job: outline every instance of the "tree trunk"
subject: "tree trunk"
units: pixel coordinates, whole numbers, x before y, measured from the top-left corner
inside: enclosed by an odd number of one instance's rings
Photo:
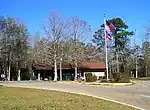
[[[35,75],[34,72],[33,70],[32,77],[34,78]]]
[[[18,81],[20,81],[20,68],[18,71]]]
[[[62,63],[60,61],[60,81],[62,81]]]
[[[4,69],[4,73],[5,77],[4,76],[6,82],[6,71]]]
[[[38,73],[38,81],[40,81],[41,80],[40,75],[40,73]]]
[[[77,62],[75,62],[75,76],[74,80],[77,80]]]
[[[136,65],[136,78],[138,78],[138,73],[137,62]]]
[[[148,76],[147,65],[146,66],[146,76],[145,74],[146,78]]]
[[[136,70],[136,78],[138,78],[138,72],[137,59],[137,50],[136,48],[135,58],[136,62],[135,60],[136,66],[135,64],[136,68],[135,66]]]
[[[57,81],[57,63],[55,58],[54,61],[54,81]]]
[[[7,80],[10,81],[10,63],[9,63],[7,72],[8,72]]]
[[[35,77],[34,70],[31,75],[30,80],[35,80]]]
[[[119,69],[119,61],[118,52],[116,52],[116,56],[117,64],[117,72],[118,74],[120,70]]]
[[[34,77],[33,73],[34,75],[34,71],[32,70],[32,66],[33,65],[29,64],[28,69],[30,79],[31,81]]]

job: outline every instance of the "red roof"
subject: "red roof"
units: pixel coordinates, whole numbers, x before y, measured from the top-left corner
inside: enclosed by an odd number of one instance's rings
[[[68,64],[69,65],[65,64],[66,65],[62,64],[62,69],[71,69],[72,67],[72,65]],[[56,67],[59,69],[60,67],[61,66]]]
[[[35,64],[32,66],[38,70],[51,70],[52,68],[52,66],[45,64]]]
[[[85,62],[83,63],[78,65],[79,68],[93,69],[105,69],[105,64],[101,63],[93,62]],[[43,64],[36,64],[32,66],[38,70],[52,70],[52,66],[51,65]],[[70,69],[74,67],[73,65],[68,65],[70,64],[66,65],[67,64],[63,65],[62,63],[62,69]],[[59,70],[59,65],[58,68]]]
[[[105,69],[105,64],[101,63],[93,62],[84,62],[86,63],[82,63],[82,67],[84,68],[95,69]]]

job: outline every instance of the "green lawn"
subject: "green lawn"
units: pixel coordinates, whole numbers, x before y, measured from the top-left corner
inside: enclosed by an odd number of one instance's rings
[[[16,88],[11,88],[0,86],[0,110],[122,110],[120,109],[127,110],[134,110],[133,108],[123,105],[117,104],[112,102],[106,101],[91,97],[81,95],[77,95],[69,93],[58,92],[54,91],[42,90],[34,89]]]

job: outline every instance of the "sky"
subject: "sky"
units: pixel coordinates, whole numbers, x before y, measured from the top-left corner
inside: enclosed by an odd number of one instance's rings
[[[103,22],[103,17],[105,13],[108,20],[109,19],[118,17],[122,18],[129,27],[128,30],[131,31],[135,31],[136,28],[135,41],[135,42],[140,45],[141,45],[142,41],[142,36],[143,36],[145,32],[145,28],[150,25],[150,14],[149,12],[150,0],[1,0],[0,3],[0,16],[11,16],[16,17],[22,21],[27,27],[28,28],[31,35],[34,35],[37,31],[41,32],[42,28],[42,25],[47,18],[51,11],[52,10],[56,10],[64,16],[64,17],[69,18],[74,16],[78,16],[81,19],[86,21],[91,25],[91,29],[93,33],[98,30],[100,26]],[[92,39],[92,35],[89,39],[90,40]],[[133,44],[133,38],[131,40]]]

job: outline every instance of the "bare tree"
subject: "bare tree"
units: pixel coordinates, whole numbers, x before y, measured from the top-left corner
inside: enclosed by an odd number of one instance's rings
[[[61,56],[60,53],[61,48],[59,44],[62,39],[63,35],[64,37],[64,32],[66,25],[66,23],[64,21],[56,11],[52,11],[49,17],[48,18],[47,22],[45,23],[43,27],[45,34],[45,35],[47,39],[46,43],[44,43],[48,57],[50,57],[53,59],[51,60],[54,65],[54,81],[57,81],[57,61],[60,57]]]
[[[146,32],[144,36],[143,35],[142,49],[143,59],[144,57],[145,70],[146,76],[150,76],[150,62],[149,64],[150,60],[150,27],[148,27],[147,29],[146,27]]]
[[[83,43],[87,38],[84,37],[88,37],[88,32],[90,32],[90,27],[87,23],[86,21],[81,20],[77,17],[73,17],[70,22],[69,25],[69,37],[70,43],[68,52],[68,56],[71,62],[72,61],[73,61],[75,66],[75,75],[74,80],[77,80],[77,71],[78,63],[81,63],[81,60],[85,59],[84,58],[84,45]]]

